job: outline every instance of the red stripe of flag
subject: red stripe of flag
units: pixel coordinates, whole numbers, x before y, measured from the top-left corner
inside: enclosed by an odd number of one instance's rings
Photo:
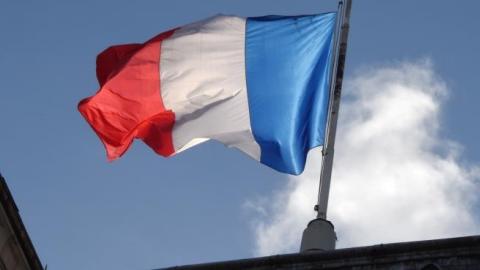
[[[175,116],[173,112],[165,108],[161,98],[160,73],[160,66],[161,42],[171,36],[175,29],[161,34],[143,44],[133,44],[114,46],[109,48],[97,56],[97,77],[101,87],[95,95],[81,101],[78,106],[79,111],[91,126],[104,144],[109,161],[118,158],[128,149],[135,137],[141,139],[157,153],[163,156],[168,156],[174,153],[172,138],[172,130],[175,120]]]

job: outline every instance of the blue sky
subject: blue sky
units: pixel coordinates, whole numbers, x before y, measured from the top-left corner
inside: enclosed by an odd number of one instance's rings
[[[96,92],[95,56],[109,45],[145,41],[159,32],[219,13],[252,16],[271,14],[295,15],[336,10],[337,1],[249,1],[180,1],[2,1],[0,13],[0,171],[7,180],[33,242],[43,263],[49,264],[49,269],[144,269],[174,265],[250,257],[254,254],[256,239],[252,223],[255,219],[245,205],[248,200],[268,199],[272,191],[281,190],[290,180],[285,176],[259,164],[237,151],[228,149],[217,143],[209,142],[169,159],[158,156],[141,143],[135,143],[124,157],[112,163],[107,163],[103,147],[76,109],[77,101]],[[447,138],[462,145],[463,149],[456,161],[460,164],[477,164],[480,160],[480,129],[477,124],[480,113],[478,85],[478,71],[480,38],[477,34],[480,18],[477,13],[480,5],[477,1],[363,1],[355,1],[352,12],[350,40],[345,75],[347,79],[370,67],[429,58],[435,72],[448,86],[449,91],[439,116],[439,138]]]

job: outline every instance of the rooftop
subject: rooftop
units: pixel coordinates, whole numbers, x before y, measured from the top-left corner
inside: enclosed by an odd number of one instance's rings
[[[207,269],[211,270],[259,269],[293,269],[297,270],[324,269],[352,269],[359,270],[374,269],[378,270],[385,269],[411,270],[450,269],[455,270],[480,269],[480,236],[473,236],[433,240],[384,244],[362,247],[339,249],[331,251],[287,254],[247,259],[191,265],[177,266],[163,269],[190,270],[200,270]]]

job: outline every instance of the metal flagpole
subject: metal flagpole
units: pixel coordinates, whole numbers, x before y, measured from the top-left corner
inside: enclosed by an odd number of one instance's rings
[[[330,111],[327,128],[326,137],[322,154],[323,155],[319,190],[318,203],[315,209],[318,213],[317,217],[325,219],[328,203],[329,188],[330,184],[332,168],[333,164],[334,148],[339,107],[340,106],[341,90],[343,78],[349,27],[349,20],[351,8],[351,0],[345,0],[344,7],[341,0],[339,4],[339,11],[341,8],[340,27],[340,32],[337,41],[337,58],[334,64],[333,70],[336,74],[331,83],[332,86],[331,95]]]
[[[327,208],[333,162],[335,137],[339,110],[344,69],[349,28],[349,22],[352,0],[344,0],[339,2],[338,12],[339,16],[337,22],[335,34],[334,53],[334,58],[330,83],[331,87],[330,92],[329,112],[324,146],[322,152],[322,161],[319,185],[318,204],[314,206],[317,213],[317,218],[309,222],[309,223],[303,234],[300,251],[303,252],[315,250],[331,250],[335,249],[336,236],[333,224],[326,219]]]

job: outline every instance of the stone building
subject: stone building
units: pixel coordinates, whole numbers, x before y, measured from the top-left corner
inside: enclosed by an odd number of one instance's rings
[[[43,269],[42,265],[29,237],[19,214],[18,208],[17,208],[4,178],[0,174],[0,202],[1,206],[0,213],[0,270],[39,270]]]
[[[237,260],[190,265],[169,267],[163,270],[313,270],[319,269],[324,270],[450,270],[480,270],[480,235],[454,238],[376,245],[372,246],[340,249],[329,251],[316,251]],[[42,265],[24,226],[12,196],[3,177],[0,174],[0,270],[43,270]]]
[[[480,236],[469,236],[456,238],[410,242],[377,245],[364,247],[340,249],[331,251],[299,253],[240,260],[171,267],[163,270],[282,270],[374,270],[480,270]]]

